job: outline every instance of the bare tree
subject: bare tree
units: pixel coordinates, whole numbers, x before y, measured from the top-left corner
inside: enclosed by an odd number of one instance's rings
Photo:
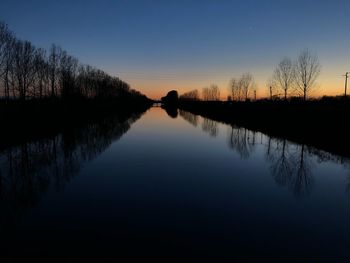
[[[17,40],[15,44],[14,55],[14,72],[16,83],[17,84],[16,89],[18,93],[19,98],[22,100],[26,99],[29,89],[33,83],[35,78],[34,56],[35,52],[35,48],[30,42]]]
[[[241,99],[241,87],[238,80],[234,78],[232,78],[230,82],[229,89],[229,93],[233,101],[240,101]]]
[[[202,90],[202,97],[204,101],[206,101],[210,100],[209,97],[209,88],[208,87],[204,87]]]
[[[198,101],[199,99],[199,94],[197,89],[190,91],[185,93],[180,96],[180,99],[183,100],[194,101]]]
[[[10,71],[12,67],[13,57],[13,51],[15,40],[13,34],[8,28],[6,24],[0,21],[0,78],[2,81],[3,87],[3,91],[1,95],[4,95],[7,100],[10,96]]]
[[[90,66],[81,65],[77,59],[68,54],[60,48],[53,44],[47,57],[45,49],[39,48],[35,48],[30,42],[26,41],[18,40],[12,32],[8,30],[7,25],[0,21],[0,96],[10,99],[11,98],[24,100],[30,98],[37,98],[41,99],[48,96],[66,98],[78,97],[93,98],[111,98],[123,100],[132,100],[134,99],[147,100],[146,96],[130,88],[129,84],[116,77],[111,76],[101,70],[96,69]],[[210,98],[215,99],[215,90],[211,87],[208,91]],[[191,92],[191,98],[198,97],[198,92]]]
[[[57,79],[59,63],[61,52],[61,48],[56,46],[57,45],[53,44],[50,49],[49,61],[50,73],[50,78],[51,92],[51,96],[54,97],[56,96],[56,91]]]
[[[36,83],[34,87],[33,96],[36,97],[40,98],[40,99],[44,97],[44,95],[47,95],[46,86],[47,88],[49,77],[49,66],[46,55],[46,50],[40,48],[36,50],[35,57],[35,62],[34,62],[36,74]],[[36,93],[36,89],[37,87],[38,91]]]
[[[8,38],[9,36],[9,32],[6,24],[0,21],[0,77],[2,77],[4,70],[5,60],[6,56],[5,56],[7,45]]]
[[[78,63],[77,59],[69,55],[68,55],[66,51],[63,51],[60,56],[60,62],[59,66],[60,80],[59,79],[61,95],[64,98],[72,97],[77,95],[80,93],[77,89],[77,86],[75,82],[78,67]],[[106,84],[106,88],[108,87]]]
[[[311,90],[314,88],[316,79],[319,75],[321,67],[317,55],[313,54],[307,49],[304,49],[300,54],[295,64],[295,79],[297,87],[304,100],[306,100]]]
[[[294,69],[292,61],[290,58],[285,58],[280,61],[275,70],[273,76],[273,80],[279,89],[281,89],[284,95],[284,99],[287,100],[288,91],[290,90],[294,81]]]
[[[220,100],[220,91],[217,85],[210,85],[212,86],[203,88],[202,92],[203,100],[208,101],[216,101]]]
[[[210,88],[212,100],[216,101],[220,100],[220,91],[217,85],[211,85]]]
[[[254,84],[254,80],[252,74],[250,73],[244,73],[241,78],[239,82],[240,88],[242,90],[243,96],[245,100],[248,100],[249,96],[249,92],[250,93],[252,88]]]

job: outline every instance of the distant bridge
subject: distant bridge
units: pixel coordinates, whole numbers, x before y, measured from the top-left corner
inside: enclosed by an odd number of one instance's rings
[[[153,107],[161,107],[162,106],[162,102],[160,101],[154,101],[153,103]]]

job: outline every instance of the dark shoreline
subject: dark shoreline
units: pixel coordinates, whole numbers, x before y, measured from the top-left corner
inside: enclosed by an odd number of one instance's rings
[[[78,129],[91,123],[98,122],[109,117],[116,117],[122,121],[127,119],[134,114],[142,114],[152,106],[152,101],[148,100],[136,101],[121,101],[114,99],[107,100],[85,99],[68,101],[64,101],[59,99],[44,99],[46,100],[14,101],[6,102],[0,100],[0,150],[9,147],[44,138],[49,138],[67,130]]]
[[[344,157],[350,158],[350,127],[347,123],[347,120],[350,116],[350,100],[346,99],[330,99],[332,100],[302,101],[267,101],[245,102],[216,102],[194,101],[179,101],[178,108],[210,119],[231,125],[241,126],[252,130],[262,132],[270,136],[286,139],[297,143],[306,145],[338,155]]]

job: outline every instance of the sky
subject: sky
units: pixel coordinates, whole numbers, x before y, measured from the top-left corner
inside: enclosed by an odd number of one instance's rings
[[[322,67],[313,96],[330,95],[341,95],[344,91],[344,73],[350,70],[350,1],[294,0],[246,0],[242,1],[216,0],[101,0],[97,1],[87,0],[0,0],[0,20],[5,21],[18,38],[28,40],[38,47],[48,48],[52,43],[56,43],[83,62],[104,70],[110,74],[119,77],[152,99],[158,99],[172,89],[176,89],[180,93],[194,89],[201,89],[212,84],[217,84],[221,90],[222,98],[226,97],[230,79],[237,78],[245,72],[251,72],[255,78],[258,97],[268,96],[266,84],[278,62],[286,56],[295,59],[302,49],[308,48],[317,55]]]

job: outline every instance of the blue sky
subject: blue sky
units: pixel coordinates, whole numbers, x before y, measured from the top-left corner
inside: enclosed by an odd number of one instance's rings
[[[150,97],[157,98],[173,88],[183,91],[217,83],[224,92],[231,77],[236,77],[249,70],[254,76],[261,96],[266,93],[265,83],[280,59],[286,56],[295,57],[301,49],[308,48],[318,54],[322,67],[322,73],[319,79],[319,89],[322,94],[335,94],[341,92],[343,81],[341,75],[350,70],[350,1],[303,1],[247,0],[243,1],[213,0],[192,0],[162,1],[158,0],[100,1],[79,0],[75,1],[33,0],[29,1],[9,0],[1,0],[0,16],[20,38],[29,40],[37,46],[48,47],[52,43],[57,43],[81,61],[105,70],[111,74],[117,75]]]

